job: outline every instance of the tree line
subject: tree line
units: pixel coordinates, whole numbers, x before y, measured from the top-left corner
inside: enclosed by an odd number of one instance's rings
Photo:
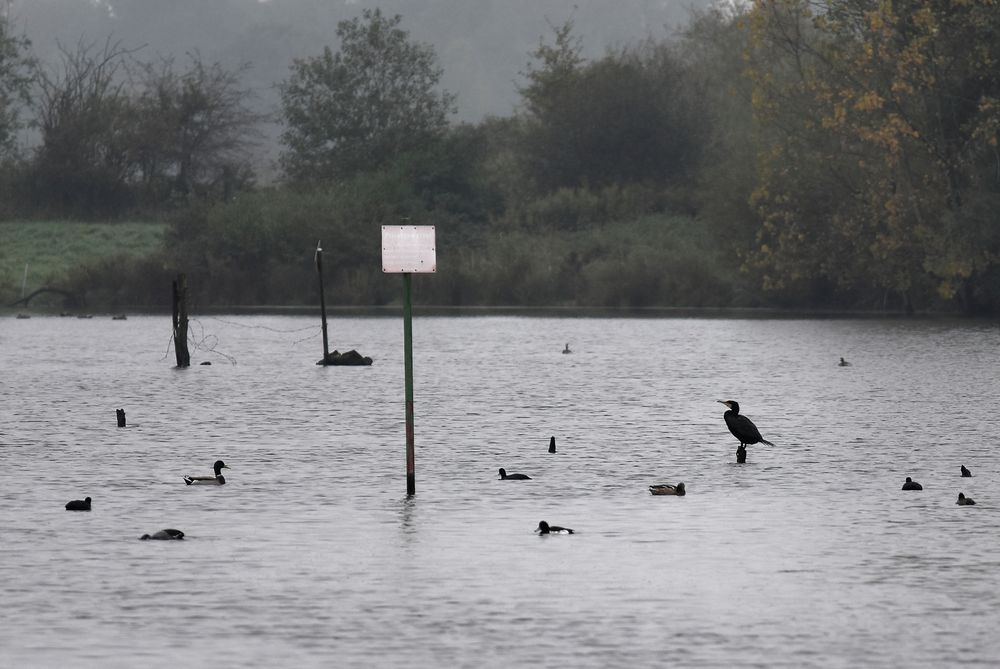
[[[472,124],[453,124],[455,94],[444,90],[433,46],[412,41],[400,17],[369,10],[337,26],[337,44],[292,63],[281,87],[281,182],[258,186],[247,158],[261,121],[240,73],[191,56],[182,67],[170,59],[144,64],[118,43],[78,44],[53,71],[33,63],[24,40],[4,32],[0,52],[0,138],[3,142],[7,215],[128,216],[138,211],[167,215],[172,223],[171,243],[162,256],[132,270],[137,277],[155,277],[173,268],[187,269],[210,303],[299,303],[312,301],[311,248],[321,238],[333,276],[332,300],[350,304],[383,304],[395,299],[395,289],[378,271],[378,225],[403,221],[438,225],[441,273],[421,291],[425,300],[445,304],[543,304],[621,306],[769,306],[994,312],[1000,307],[1000,241],[996,213],[1000,191],[1000,73],[1000,15],[993,2],[943,3],[936,0],[759,0],[698,13],[675,39],[644,39],[586,61],[572,21],[549,26],[522,71],[518,112]],[[120,271],[86,270],[86,279],[111,302],[155,301],[140,279],[121,286]],[[24,155],[13,142],[22,124],[38,132],[38,147]]]

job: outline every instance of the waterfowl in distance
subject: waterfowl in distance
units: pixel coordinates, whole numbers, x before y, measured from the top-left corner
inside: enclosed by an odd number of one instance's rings
[[[508,474],[504,468],[499,468],[499,476],[501,480],[531,480],[531,477],[524,474],[516,473]]]
[[[91,511],[91,497],[87,497],[83,500],[73,500],[65,504],[65,510],[80,511]]]
[[[182,540],[185,536],[182,531],[175,529],[164,529],[151,534],[145,534],[140,537],[140,540]]]
[[[568,354],[572,353],[571,349],[570,348],[569,343],[566,343],[564,348],[562,352],[564,354]]]
[[[187,485],[197,484],[222,485],[227,483],[220,469],[229,468],[222,460],[218,460],[213,465],[215,476],[184,476],[184,480]]]
[[[963,465],[961,465],[961,469],[960,469],[962,478],[963,477],[971,477],[972,475],[970,470],[968,469]]]
[[[649,486],[650,493],[653,495],[667,495],[684,496],[686,493],[684,482],[681,482],[675,485],[663,484],[653,485]]]
[[[847,361],[842,357],[841,356],[838,366],[849,366],[852,364],[851,363]]]
[[[965,496],[964,493],[959,493],[957,503],[959,505],[975,505],[975,501],[971,498]]]
[[[572,529],[555,525],[550,526],[545,520],[539,522],[538,528],[535,531],[543,535],[554,533],[562,533],[573,534],[574,530]]]
[[[906,477],[905,481],[901,489],[904,490],[922,490],[922,485],[912,480],[911,477]]]

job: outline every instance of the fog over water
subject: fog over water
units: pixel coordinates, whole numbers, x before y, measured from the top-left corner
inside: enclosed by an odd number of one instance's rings
[[[331,319],[331,345],[374,357],[371,368],[321,368],[317,318],[269,316],[200,317],[193,322],[193,368],[174,370],[168,316],[0,319],[0,667],[272,667],[371,666],[375,661],[421,667],[808,666],[940,667],[990,664],[997,657],[1000,466],[995,456],[998,329],[995,323],[945,320],[802,320],[798,319],[430,317],[414,318],[417,495],[405,497],[402,321],[396,317]],[[746,465],[738,465],[719,399],[735,399],[775,447],[752,445]],[[225,486],[185,486],[183,474],[206,475],[220,457],[230,466]],[[138,541],[139,535],[170,527],[188,534],[181,542]],[[686,497],[651,497],[648,485],[683,481]],[[577,534],[542,537],[532,532],[541,520],[576,528]],[[65,512],[66,501],[92,496],[91,512]],[[498,481],[498,467],[532,476],[531,481]],[[920,493],[899,490],[906,475],[924,484]],[[959,491],[978,501],[974,508],[955,505]],[[125,409],[129,427],[116,428],[116,408]]]

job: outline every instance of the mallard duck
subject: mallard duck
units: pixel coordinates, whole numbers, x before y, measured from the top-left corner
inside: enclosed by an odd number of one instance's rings
[[[961,473],[961,477],[971,477],[972,475],[970,470],[968,469],[963,465],[962,464],[960,469]]]
[[[653,485],[649,486],[650,493],[653,495],[667,495],[684,496],[686,493],[684,482],[681,482],[676,485],[664,484]]]
[[[922,485],[917,482],[913,481],[910,477],[906,477],[905,481],[902,487],[902,490],[922,490]]]
[[[182,531],[175,529],[164,529],[151,534],[145,534],[140,537],[140,540],[182,540],[185,536]]]
[[[550,526],[545,520],[539,522],[538,528],[535,531],[543,535],[554,533],[562,533],[573,534],[575,530],[568,528],[554,525]]]
[[[971,498],[965,496],[964,493],[959,493],[957,503],[959,505],[976,505],[975,501]]]
[[[184,476],[185,483],[189,485],[197,484],[222,485],[226,483],[224,476],[220,473],[222,468],[229,468],[222,460],[218,460],[213,464],[215,476],[200,476],[194,477],[188,476]]]
[[[73,500],[65,504],[65,510],[80,511],[91,511],[91,497],[87,497],[83,500]]]
[[[516,473],[512,474],[508,474],[504,468],[499,468],[499,476],[501,480],[531,480],[531,477],[524,474]]]

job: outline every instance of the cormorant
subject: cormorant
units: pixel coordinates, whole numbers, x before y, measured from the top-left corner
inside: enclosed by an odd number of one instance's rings
[[[971,498],[965,496],[964,493],[959,493],[957,503],[959,505],[975,505],[975,501]]]
[[[560,533],[564,532],[568,534],[573,534],[574,530],[572,529],[554,525],[551,526],[544,520],[539,523],[538,527],[535,531],[543,535],[553,533]]]
[[[964,477],[971,477],[972,475],[970,470],[968,469],[963,465],[961,465],[961,476]]]
[[[561,352],[564,354],[568,354],[572,353],[572,352],[569,346],[569,343],[566,343],[564,350]]]
[[[184,476],[184,480],[187,485],[198,484],[223,485],[227,482],[221,472],[222,468],[229,468],[222,460],[218,460],[213,465],[215,476]]]
[[[501,480],[531,480],[531,477],[524,474],[516,473],[512,474],[508,474],[504,468],[499,468],[499,475]]]
[[[922,490],[922,485],[912,480],[911,477],[906,477],[905,481],[902,487],[902,490]]]
[[[842,356],[840,359],[839,366],[850,366],[851,364],[852,363],[846,361]]]
[[[746,455],[744,446],[759,443],[773,446],[773,443],[762,438],[758,429],[752,421],[744,415],[740,415],[738,402],[731,400],[724,401],[717,400],[730,408],[724,414],[725,421],[730,431],[740,442],[740,447],[737,451],[737,462],[744,463]]]

